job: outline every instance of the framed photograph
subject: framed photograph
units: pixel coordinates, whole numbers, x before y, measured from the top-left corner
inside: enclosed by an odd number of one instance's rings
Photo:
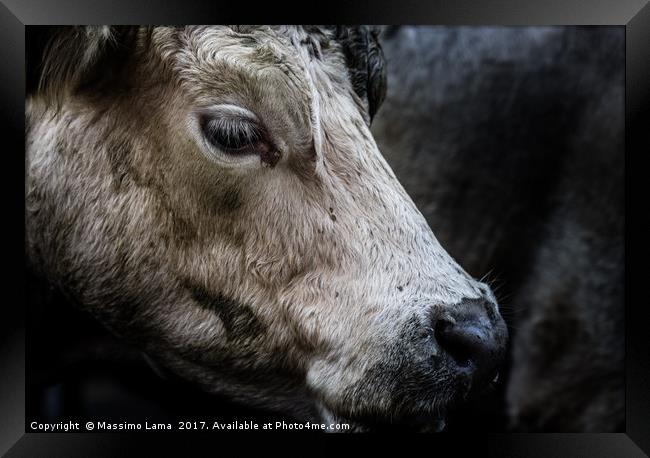
[[[644,0],[550,5],[536,2],[374,3],[372,8],[341,4],[302,18],[279,9],[173,1],[144,6],[130,2],[2,0],[2,112],[8,132],[6,185],[7,288],[2,337],[0,452],[9,456],[111,456],[190,446],[195,450],[248,434],[313,433],[320,439],[347,437],[377,441],[377,433],[408,433],[439,451],[467,449],[493,456],[647,456],[650,450],[648,343],[644,299],[632,299],[629,285],[643,285],[642,273],[627,266],[649,251],[630,247],[630,197],[644,192],[631,186],[648,146],[650,8]],[[634,226],[647,227],[647,216],[634,214]],[[271,25],[222,25],[241,22]]]

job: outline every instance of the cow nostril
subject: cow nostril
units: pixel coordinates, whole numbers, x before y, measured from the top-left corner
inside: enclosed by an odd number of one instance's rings
[[[493,380],[503,359],[507,334],[505,324],[498,315],[494,319],[484,305],[484,301],[476,300],[469,300],[459,303],[456,310],[450,311],[448,317],[440,317],[434,324],[434,338],[440,351],[441,362],[448,370],[471,377],[473,387],[480,389]]]
[[[460,366],[468,366],[471,362],[475,369],[480,371],[491,365],[491,360],[496,355],[492,344],[486,333],[481,327],[471,323],[452,323],[448,321],[441,320],[436,324],[435,333],[436,340],[441,348]]]
[[[468,330],[448,321],[441,320],[436,324],[435,331],[435,337],[440,347],[461,366],[466,366],[475,358],[475,354],[480,350],[478,342],[480,338]]]

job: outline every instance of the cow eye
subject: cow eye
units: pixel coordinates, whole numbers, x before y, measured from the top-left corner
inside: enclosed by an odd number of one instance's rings
[[[266,137],[263,128],[254,121],[241,116],[240,115],[204,115],[201,120],[201,128],[206,139],[216,148],[230,155],[237,155],[254,154],[264,150],[267,144]]]

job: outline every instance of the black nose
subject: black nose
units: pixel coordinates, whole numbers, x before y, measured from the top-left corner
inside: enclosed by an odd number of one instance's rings
[[[471,373],[473,380],[473,385],[483,385],[491,381],[496,375],[504,355],[507,336],[505,324],[498,313],[494,304],[488,301],[480,300],[467,300],[455,306],[449,314],[450,319],[439,319],[435,325],[435,337],[441,350],[449,356],[450,362],[457,369]]]

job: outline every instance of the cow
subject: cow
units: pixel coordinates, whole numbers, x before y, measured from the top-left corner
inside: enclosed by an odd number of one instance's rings
[[[210,392],[247,405],[271,409],[302,420],[348,422],[358,432],[394,423],[432,432],[443,428],[447,409],[491,386],[504,356],[508,333],[491,287],[471,276],[445,251],[379,151],[369,127],[386,93],[386,70],[376,31],[368,27],[226,26],[140,27],[59,27],[45,34],[42,58],[32,63],[26,109],[26,250],[29,267],[122,339],[143,350],[155,364]]]
[[[624,29],[620,27],[387,27],[381,38],[387,62],[389,86],[386,101],[371,127],[380,149],[446,249],[473,275],[489,273],[511,333],[511,355],[501,373],[504,381],[488,409],[485,401],[464,413],[463,428],[527,431],[574,432],[612,432],[624,430],[625,407],[624,374],[624,177],[625,171],[624,128]]]

